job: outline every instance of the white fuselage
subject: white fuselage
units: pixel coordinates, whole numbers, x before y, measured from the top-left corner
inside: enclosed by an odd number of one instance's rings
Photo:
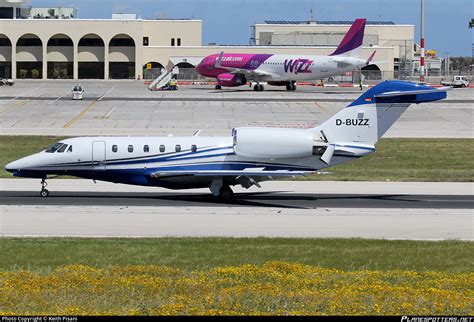
[[[262,72],[262,74],[271,74],[268,76],[263,76],[258,80],[267,81],[306,81],[322,79],[331,76],[339,75],[349,71],[353,71],[366,65],[366,60],[352,57],[315,56],[289,55],[273,55],[256,69],[256,72]]]
[[[309,173],[328,166],[315,155],[301,158],[258,158],[242,157],[235,153],[233,143],[233,137],[150,137],[86,137],[66,139],[59,142],[68,146],[53,152],[42,151],[38,153],[10,163],[7,167],[17,176],[45,178],[48,174],[63,175],[68,175],[120,183],[143,185],[160,186],[176,189],[198,187],[208,187],[213,178],[202,176],[188,176],[184,174],[188,171],[242,171],[265,168],[277,171],[303,171]],[[335,156],[330,164],[333,165],[353,159],[353,153],[349,156]],[[165,175],[161,177],[155,174],[168,172],[175,171],[183,174],[174,176]],[[355,149],[358,156],[365,155],[367,151]],[[256,178],[256,181],[269,180],[273,178]]]

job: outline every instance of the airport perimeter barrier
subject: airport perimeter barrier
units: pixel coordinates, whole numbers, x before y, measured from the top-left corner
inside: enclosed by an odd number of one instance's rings
[[[308,81],[304,81],[298,82],[299,85],[318,86],[333,86],[346,87],[359,86],[361,77],[363,85],[374,85],[386,80],[397,79],[418,82],[420,79],[420,75],[412,72],[369,70],[348,72],[343,75],[329,77],[322,80]],[[195,68],[179,68],[179,73],[177,76],[178,84],[216,84],[216,80],[201,75],[196,72]],[[453,76],[441,76],[436,74],[425,76],[425,82],[428,84],[438,85],[443,80],[448,79]],[[158,69],[151,69],[144,73],[144,78],[145,83],[148,83],[161,74],[161,69],[157,68]],[[473,76],[469,74],[468,77],[472,83]]]

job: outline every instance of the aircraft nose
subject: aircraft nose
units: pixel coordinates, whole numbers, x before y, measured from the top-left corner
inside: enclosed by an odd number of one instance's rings
[[[20,165],[18,161],[19,160],[8,163],[5,167],[5,170],[11,173],[12,173],[16,170],[19,170],[20,167],[18,166]]]

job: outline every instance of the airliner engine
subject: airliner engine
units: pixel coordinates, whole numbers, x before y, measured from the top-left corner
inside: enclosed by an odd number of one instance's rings
[[[244,75],[233,74],[227,73],[222,73],[224,74],[219,74],[217,77],[217,81],[219,85],[231,87],[232,86],[239,86],[243,85],[247,83],[247,81]]]
[[[235,128],[233,131],[233,142],[234,152],[240,156],[252,158],[291,158],[310,157],[313,152],[313,132],[309,131],[296,129],[266,128]]]

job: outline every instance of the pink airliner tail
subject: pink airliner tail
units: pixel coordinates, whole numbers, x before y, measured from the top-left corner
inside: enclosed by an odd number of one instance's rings
[[[354,51],[358,49],[362,46],[364,35],[366,20],[365,18],[363,19],[356,19],[347,33],[337,48],[330,56],[342,55],[347,56],[354,56]]]

